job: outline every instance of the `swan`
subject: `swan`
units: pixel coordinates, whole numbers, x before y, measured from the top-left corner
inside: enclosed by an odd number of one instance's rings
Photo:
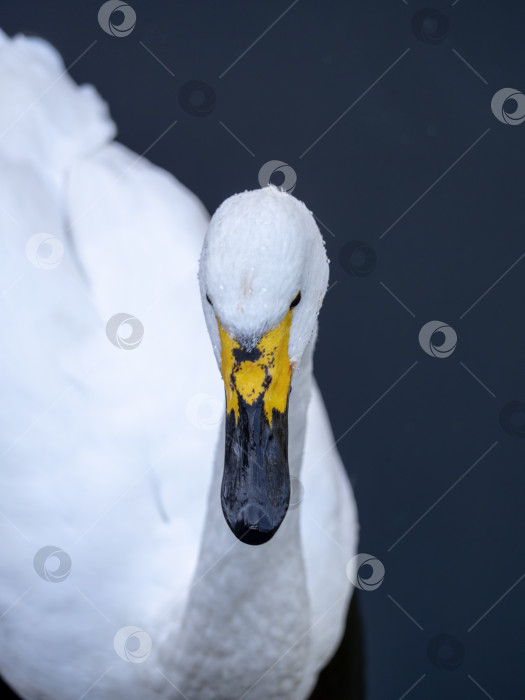
[[[354,497],[334,443],[327,415],[312,369],[318,315],[328,283],[328,265],[323,240],[311,213],[298,199],[272,186],[228,197],[210,220],[201,202],[172,176],[114,140],[116,130],[105,103],[91,86],[76,86],[55,50],[42,39],[0,34],[0,76],[3,98],[0,104],[0,195],[1,363],[0,536],[3,564],[0,575],[0,674],[23,699],[54,698],[232,700],[304,700],[340,642],[352,589],[345,570],[357,547],[358,525]]]

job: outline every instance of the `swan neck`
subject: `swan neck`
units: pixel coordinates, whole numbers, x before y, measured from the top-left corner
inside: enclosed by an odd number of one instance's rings
[[[171,654],[178,655],[177,668],[184,669],[176,684],[187,696],[210,700],[235,696],[240,698],[254,684],[246,698],[292,698],[305,681],[304,674],[309,652],[309,628],[311,623],[300,529],[300,507],[293,503],[278,530],[271,540],[260,546],[251,546],[236,539],[226,523],[222,512],[220,495],[224,454],[224,424],[219,438],[199,556],[180,630],[168,637],[163,651],[167,665]],[[314,335],[294,373],[289,402],[289,464],[291,477],[300,478],[306,423],[306,412],[310,395]],[[236,663],[243,673],[233,672]],[[239,688],[231,688],[237,677]],[[279,664],[280,657],[286,657],[286,663]],[[224,678],[224,690],[219,686]]]

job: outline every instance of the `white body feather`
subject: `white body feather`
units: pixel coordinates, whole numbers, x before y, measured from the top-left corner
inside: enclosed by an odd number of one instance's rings
[[[353,497],[336,449],[323,404],[315,384],[310,402],[310,350],[293,385],[290,412],[290,467],[305,485],[302,507],[289,512],[279,532],[267,546],[251,548],[235,540],[221,516],[219,493],[223,439],[220,417],[224,391],[202,313],[196,268],[209,218],[198,200],[170,175],[111,140],[116,132],[104,104],[91,87],[78,88],[64,71],[58,55],[46,42],[21,37],[11,40],[0,34],[0,85],[7,98],[0,103],[0,262],[1,362],[0,535],[4,561],[0,576],[0,673],[26,699],[117,698],[259,699],[277,698],[304,699],[340,640],[351,588],[344,567],[357,548],[357,519]],[[114,637],[119,629],[130,624],[144,629],[152,640],[152,651],[143,663],[128,663],[115,652]],[[71,572],[56,584],[39,576],[32,563],[36,552],[49,544],[65,550],[72,561]],[[105,324],[122,311],[138,318],[144,329],[143,341],[131,351],[109,343]],[[32,237],[44,232],[54,256],[46,258]]]

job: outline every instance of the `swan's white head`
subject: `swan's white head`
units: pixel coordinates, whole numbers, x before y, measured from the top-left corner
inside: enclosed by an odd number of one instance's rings
[[[271,538],[284,518],[289,503],[289,480],[287,456],[287,410],[291,379],[315,330],[317,317],[328,283],[328,265],[323,240],[312,215],[302,202],[270,185],[269,187],[231,196],[221,205],[212,218],[205,239],[200,261],[199,279],[204,313],[218,364],[225,383],[227,410],[225,462],[222,492],[222,505],[227,522],[235,534],[246,542],[259,545]]]

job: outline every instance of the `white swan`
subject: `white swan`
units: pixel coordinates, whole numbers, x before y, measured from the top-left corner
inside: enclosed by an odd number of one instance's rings
[[[23,698],[127,698],[185,698],[189,700],[306,699],[321,669],[339,645],[351,589],[344,567],[356,551],[357,523],[354,501],[311,370],[318,312],[327,286],[328,267],[321,236],[305,205],[274,187],[234,196],[221,205],[207,230],[197,283],[197,264],[209,218],[198,200],[170,175],[111,140],[116,132],[103,103],[92,87],[77,87],[64,71],[57,53],[44,41],[0,34],[0,194],[1,364],[0,537],[3,563],[0,576],[0,673]],[[288,471],[285,453],[289,375],[288,462],[293,484],[303,483],[305,500],[287,511]],[[225,377],[229,418],[220,421],[224,390],[217,364]]]

